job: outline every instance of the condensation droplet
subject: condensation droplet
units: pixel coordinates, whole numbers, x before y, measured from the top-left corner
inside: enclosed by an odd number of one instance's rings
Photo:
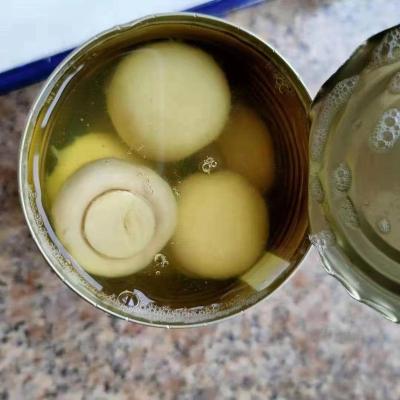
[[[209,174],[215,169],[217,168],[218,164],[217,162],[213,157],[209,156],[201,163],[201,169],[204,173]]]
[[[400,109],[396,108],[392,108],[384,112],[377,125],[375,129],[369,138],[369,147],[374,151],[378,153],[385,153],[389,151],[393,148],[397,141],[400,135]]]
[[[370,67],[377,67],[384,64],[388,64],[400,59],[400,28],[396,28],[389,31],[384,37],[379,45],[375,49],[373,52],[370,64]]]
[[[322,105],[321,111],[318,117],[317,123],[312,135],[310,151],[312,160],[315,161],[321,161],[325,146],[328,136],[329,130],[332,120],[341,106],[347,101],[353,92],[358,82],[359,78],[358,76],[353,76],[337,83],[324,101]]]
[[[357,214],[353,204],[351,200],[347,197],[343,198],[345,199],[342,199],[339,207],[339,211],[338,213],[339,217],[345,225],[346,225],[352,228],[358,228],[359,226],[359,222]]]
[[[383,217],[384,218],[379,219],[376,224],[378,229],[382,234],[386,234],[390,233],[391,229],[391,225],[389,220],[387,218]]]
[[[310,188],[311,194],[313,199],[319,203],[322,203],[324,199],[324,191],[318,176],[313,176],[310,181]]]
[[[343,162],[339,164],[339,165],[333,172],[333,178],[334,184],[337,190],[344,192],[346,192],[350,189],[352,181],[352,173],[350,169],[346,163]]]

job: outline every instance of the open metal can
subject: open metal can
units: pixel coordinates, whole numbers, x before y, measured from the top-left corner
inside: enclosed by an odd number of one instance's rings
[[[306,88],[289,64],[268,44],[245,30],[219,19],[191,13],[178,13],[152,16],[116,27],[93,38],[68,56],[48,79],[32,109],[21,143],[19,166],[19,187],[23,210],[33,238],[48,263],[62,280],[74,291],[93,305],[115,316],[147,325],[167,327],[199,326],[222,320],[241,312],[267,297],[287,280],[301,263],[310,246],[309,237],[309,203],[312,230],[311,239],[321,254],[326,269],[342,281],[352,296],[372,306],[394,322],[400,319],[399,283],[396,279],[397,272],[393,268],[399,261],[399,222],[391,220],[389,231],[379,236],[379,250],[390,263],[389,267],[382,270],[373,262],[359,262],[363,257],[363,246],[376,246],[366,242],[349,253],[348,248],[358,237],[353,231],[364,231],[363,218],[357,214],[351,186],[346,180],[352,173],[353,164],[337,159],[326,169],[330,140],[337,132],[331,133],[332,121],[340,118],[346,103],[358,89],[357,85],[365,80],[363,71],[366,64],[371,71],[386,63],[392,65],[399,57],[399,47],[384,55],[388,32],[383,32],[356,51],[348,63],[323,86],[313,105]],[[48,138],[45,133],[47,124],[60,96],[78,76],[102,57],[129,50],[144,43],[165,38],[208,44],[222,49],[234,59],[246,60],[244,72],[248,78],[248,90],[259,111],[272,128],[277,157],[277,170],[286,194],[281,204],[289,215],[288,224],[281,226],[272,236],[270,250],[274,255],[274,266],[257,286],[257,290],[233,298],[201,312],[195,309],[144,309],[134,302],[124,301],[119,297],[105,295],[97,283],[65,251],[53,231],[41,199],[42,171]],[[392,210],[381,215],[373,213],[365,218],[380,218],[377,229],[386,229]],[[393,126],[399,126],[400,120],[393,113]],[[337,178],[336,190],[330,183],[332,176]],[[390,73],[384,79],[386,84],[392,84]],[[399,180],[398,168],[390,177]],[[390,210],[397,205],[395,197],[389,206]],[[400,30],[395,28],[388,33],[395,36]],[[378,252],[373,252],[373,260],[380,260]],[[369,237],[374,237],[376,229],[371,227]],[[377,141],[383,139],[376,132]],[[398,109],[393,104],[389,110]],[[371,57],[376,60],[368,64]],[[393,141],[397,132],[393,130]],[[381,148],[376,153],[383,154]]]

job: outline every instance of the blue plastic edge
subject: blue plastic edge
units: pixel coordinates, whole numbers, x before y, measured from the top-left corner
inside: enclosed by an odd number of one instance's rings
[[[27,86],[45,79],[56,67],[73,49],[70,49],[49,57],[35,61],[7,71],[0,73],[0,96],[14,90]],[[223,16],[229,12],[259,3],[264,0],[211,0],[204,4],[191,8],[185,11],[202,13],[215,16]]]

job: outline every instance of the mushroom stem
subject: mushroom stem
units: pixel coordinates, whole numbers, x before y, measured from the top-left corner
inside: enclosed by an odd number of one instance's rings
[[[127,258],[133,256],[144,248],[152,238],[154,234],[156,224],[154,214],[149,203],[142,198],[136,196],[130,192],[125,190],[112,190],[101,195],[91,202],[86,210],[83,225],[83,232],[87,240],[94,250],[106,257],[113,258]]]

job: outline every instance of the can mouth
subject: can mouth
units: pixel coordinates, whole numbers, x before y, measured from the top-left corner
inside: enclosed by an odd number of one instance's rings
[[[300,264],[309,247],[307,236],[308,232],[307,194],[308,190],[308,142],[309,126],[308,115],[311,99],[304,85],[288,63],[270,46],[252,34],[220,19],[191,13],[178,13],[152,16],[113,28],[96,36],[69,55],[47,80],[30,113],[20,147],[19,164],[19,190],[23,211],[32,236],[43,256],[64,283],[91,304],[117,317],[147,325],[162,327],[184,327],[201,326],[228,318],[241,312],[266,298],[290,277]],[[197,41],[221,46],[234,57],[246,57],[249,80],[249,90],[260,113],[270,122],[273,132],[274,143],[280,155],[277,162],[280,173],[281,188],[285,188],[285,193],[278,189],[274,196],[281,196],[282,209],[273,211],[288,213],[287,222],[274,231],[271,239],[274,250],[280,257],[288,261],[287,266],[262,290],[227,305],[221,309],[213,309],[207,314],[190,313],[186,312],[144,314],[131,304],[104,295],[94,280],[70,257],[54,234],[48,217],[42,205],[41,180],[40,170],[43,163],[48,139],[41,128],[45,126],[59,98],[74,80],[102,56],[128,50],[137,45],[165,38],[171,39]]]

